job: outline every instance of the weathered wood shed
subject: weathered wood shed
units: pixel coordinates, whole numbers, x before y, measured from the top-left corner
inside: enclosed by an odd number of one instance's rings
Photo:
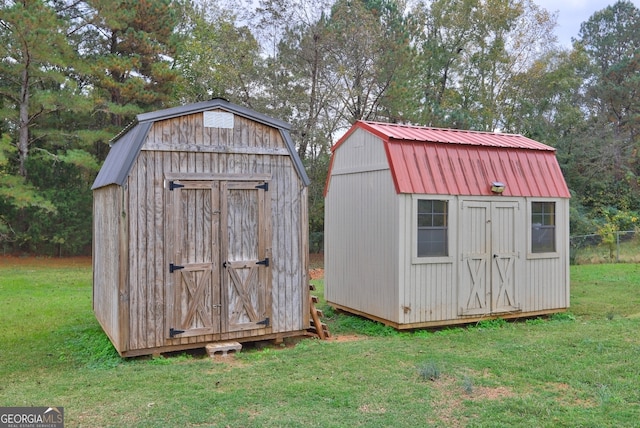
[[[520,135],[441,129],[359,121],[333,147],[325,191],[325,298],[334,307],[377,320],[399,329],[404,329],[474,322],[482,319],[524,317],[564,311],[569,305],[569,192],[555,156],[555,149]]]
[[[93,306],[96,317],[120,354],[131,356],[202,347],[210,343],[231,340],[239,342],[274,339],[303,334],[309,326],[307,175],[297,154],[286,123],[220,99],[138,115],[137,120],[114,139],[109,153],[93,185],[94,205],[93,247]]]

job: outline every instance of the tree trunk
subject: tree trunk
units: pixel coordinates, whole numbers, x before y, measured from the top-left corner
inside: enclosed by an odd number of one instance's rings
[[[26,64],[21,77],[21,90],[19,108],[19,135],[18,142],[19,164],[19,173],[21,176],[26,178],[27,174],[26,165],[29,149],[29,82],[30,78],[27,65]]]

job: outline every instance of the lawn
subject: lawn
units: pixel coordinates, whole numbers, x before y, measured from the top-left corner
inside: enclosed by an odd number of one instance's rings
[[[547,318],[516,322],[490,321],[466,327],[404,333],[359,318],[335,313],[322,304],[334,341],[292,340],[279,347],[258,343],[223,361],[210,359],[202,352],[180,353],[157,358],[119,359],[101,330],[91,312],[91,268],[87,260],[72,260],[61,263],[45,259],[0,259],[0,406],[64,406],[66,427],[192,427],[196,426],[235,427],[419,427],[634,427],[640,417],[640,264],[608,264],[572,266],[571,312]],[[322,296],[322,280],[316,280],[317,295]]]

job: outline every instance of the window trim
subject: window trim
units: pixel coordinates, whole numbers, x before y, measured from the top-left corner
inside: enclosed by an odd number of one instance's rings
[[[416,195],[412,195],[411,211],[411,237],[410,241],[411,249],[411,260],[412,264],[452,263],[454,259],[454,243],[456,238],[456,231],[455,229],[456,221],[455,197],[451,196],[435,195]],[[447,250],[448,256],[417,256],[418,222],[418,200],[441,201],[447,202]]]
[[[535,199],[530,199],[527,204],[527,259],[539,259],[558,258],[560,257],[559,246],[559,235],[563,232],[558,228],[561,223],[560,218],[560,211],[561,205],[557,199],[545,198],[537,198]],[[556,251],[548,252],[533,252],[532,245],[532,230],[533,224],[532,220],[533,212],[533,203],[555,203],[555,231],[554,235],[555,241],[554,246]]]

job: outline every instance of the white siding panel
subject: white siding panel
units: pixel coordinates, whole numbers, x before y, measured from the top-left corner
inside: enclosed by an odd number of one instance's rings
[[[402,195],[401,202],[401,210],[402,214],[400,227],[401,245],[404,254],[400,260],[403,279],[400,283],[400,315],[402,324],[421,323],[455,318],[456,307],[455,270],[456,266],[455,257],[451,257],[450,261],[438,263],[411,263],[415,252],[413,248],[415,242],[412,238],[416,234],[414,216],[414,207],[412,195]],[[450,254],[456,254],[457,250],[456,237],[456,199],[449,199],[449,224]],[[432,195],[424,197],[439,198]]]
[[[387,158],[382,142],[379,138],[361,129],[357,129],[350,138],[341,145],[339,150],[335,152],[332,168],[332,176],[384,169],[389,169]]]
[[[389,170],[380,168],[380,161],[386,159],[381,141],[366,134],[368,150],[359,150],[360,141],[349,140],[335,156],[333,173],[325,204],[325,295],[327,301],[391,321],[398,321],[398,283],[397,274],[398,234],[398,200]],[[339,166],[357,164],[360,172],[352,173]],[[372,171],[364,172],[371,165]]]
[[[523,300],[523,312],[551,310],[569,308],[569,200],[551,200],[556,202],[557,248],[557,254],[546,257],[530,257],[526,263],[526,293]],[[530,219],[527,223],[527,228],[531,228]],[[530,245],[529,241],[528,237],[526,245]],[[532,200],[528,200],[529,205]]]

